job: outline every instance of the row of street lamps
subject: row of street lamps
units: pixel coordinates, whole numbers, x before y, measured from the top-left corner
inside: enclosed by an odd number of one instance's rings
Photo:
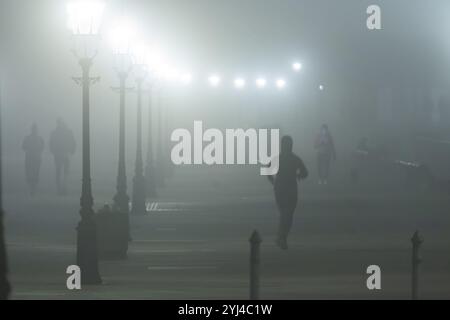
[[[79,211],[81,218],[77,228],[77,264],[82,271],[82,284],[102,284],[98,266],[97,237],[96,224],[94,219],[93,200],[91,182],[90,141],[90,85],[99,81],[99,77],[90,77],[90,70],[97,53],[100,27],[105,6],[102,1],[94,1],[80,0],[67,4],[68,24],[73,36],[73,53],[77,59],[82,71],[81,77],[74,77],[73,80],[82,87],[82,187]],[[125,161],[125,104],[127,88],[126,81],[131,71],[134,69],[137,87],[137,141],[135,171],[133,182],[132,213],[139,214],[145,213],[145,199],[156,195],[155,180],[156,175],[152,148],[151,126],[148,132],[147,161],[144,174],[142,150],[142,97],[144,80],[149,80],[149,116],[148,123],[150,127],[152,120],[151,98],[153,90],[157,87],[163,75],[156,65],[158,59],[149,60],[149,56],[155,58],[155,53],[148,53],[146,46],[136,47],[131,51],[132,29],[123,24],[114,31],[114,64],[119,80],[120,107],[119,128],[119,156],[116,193],[114,197],[114,207],[128,218],[129,210],[129,197],[127,193],[127,183]],[[0,299],[7,299],[10,289],[7,279],[6,252],[3,239],[1,189],[0,185]],[[222,80],[219,75],[215,74],[208,77],[209,84],[213,87],[218,87]],[[246,85],[246,79],[238,77],[233,82],[235,87],[242,90]],[[254,80],[257,88],[265,88],[268,82],[266,78],[261,77]],[[184,73],[179,78],[184,85],[192,82],[192,74]],[[275,86],[280,89],[286,87],[286,80],[279,78],[275,80]],[[159,142],[157,148],[158,157],[157,164],[162,164],[162,146]],[[293,71],[298,72],[302,69],[301,63],[295,61],[292,65]],[[159,135],[160,141],[162,136],[162,125],[161,110],[159,110]],[[322,92],[325,88],[320,84],[319,88]],[[129,223],[127,223],[128,234],[129,236]]]
[[[131,213],[139,215],[146,213],[146,198],[156,196],[155,168],[152,147],[152,110],[151,106],[152,94],[155,90],[160,90],[162,78],[160,71],[153,65],[149,65],[148,58],[151,54],[146,46],[141,45],[133,47],[133,30],[121,22],[114,31],[113,46],[114,68],[119,80],[119,88],[112,88],[120,93],[118,169],[116,191],[113,199],[115,212],[125,215],[126,227],[129,239],[131,239],[129,229],[129,206],[130,198],[127,193],[127,186],[125,150],[125,107],[127,88],[126,83],[130,73],[134,73],[136,85],[135,91],[137,95],[136,151],[135,170],[133,180],[133,189],[131,201]],[[90,69],[97,54],[99,39],[99,32],[104,9],[104,3],[99,1],[76,1],[68,4],[67,8],[68,18],[68,25],[73,35],[73,47],[72,51],[77,59],[82,71],[82,76],[73,78],[82,88],[82,188],[80,202],[80,212],[81,219],[77,228],[77,264],[82,271],[82,284],[98,284],[102,282],[98,267],[97,237],[96,224],[94,216],[91,182],[90,145],[90,86],[100,78],[90,76]],[[149,84],[148,89],[149,97],[148,147],[144,178],[144,168],[142,146],[142,103],[145,83]],[[161,172],[163,163],[162,148],[162,141],[158,141],[157,164]],[[162,138],[161,108],[158,113],[159,117],[159,140]],[[157,180],[164,179],[160,171]]]
[[[152,94],[156,89],[160,90],[163,80],[179,79],[183,84],[191,84],[193,77],[188,73],[179,73],[165,63],[157,49],[151,50],[145,45],[134,45],[135,30],[126,20],[122,20],[111,33],[111,42],[113,46],[114,67],[119,80],[119,87],[114,89],[119,92],[120,98],[118,173],[116,191],[114,198],[114,209],[122,214],[126,215],[127,231],[129,236],[129,203],[130,199],[127,193],[127,187],[125,151],[125,105],[127,88],[126,83],[130,73],[134,73],[136,84],[137,102],[136,145],[136,156],[131,203],[131,214],[144,214],[146,210],[146,196],[152,197],[156,195],[156,183],[161,182],[161,173],[156,172],[152,147],[151,127],[153,114],[151,106]],[[80,0],[69,3],[67,7],[68,17],[68,24],[73,36],[73,52],[77,59],[82,71],[82,76],[74,79],[82,88],[82,188],[80,202],[80,212],[81,220],[78,225],[77,232],[77,263],[82,271],[82,283],[87,284],[97,284],[102,283],[98,268],[97,240],[96,225],[94,219],[93,200],[91,184],[90,143],[90,127],[89,92],[91,84],[97,82],[99,78],[90,76],[90,70],[98,50],[99,34],[105,4],[101,1],[91,0]],[[147,158],[144,175],[144,168],[142,148],[142,99],[144,83],[148,83],[149,105]],[[163,162],[162,141],[158,140],[156,164],[160,172]],[[208,82],[213,87],[219,86],[223,79],[217,74],[213,74],[208,77]],[[238,77],[233,80],[234,88],[243,89],[247,84],[246,78]],[[261,89],[267,87],[269,82],[266,78],[260,77],[255,80],[256,87]],[[284,78],[278,78],[273,81],[276,88],[282,89],[288,84]],[[162,138],[162,118],[160,109],[158,113],[159,133],[159,140]],[[299,72],[303,65],[299,62],[294,62],[291,69],[295,72]],[[322,85],[319,90],[324,90]]]

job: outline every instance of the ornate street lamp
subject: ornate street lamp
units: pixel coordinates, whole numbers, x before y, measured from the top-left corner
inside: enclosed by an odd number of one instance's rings
[[[135,172],[133,180],[132,210],[132,214],[138,215],[142,215],[146,213],[146,186],[143,169],[142,144],[142,86],[147,74],[147,70],[148,48],[144,45],[138,45],[132,49],[132,63],[133,63],[137,87],[137,142],[135,168]]]
[[[164,58],[161,50],[157,47],[151,47],[147,61],[149,71],[151,78],[149,82],[149,87],[148,91],[149,95],[148,116],[148,127],[147,148],[147,152],[145,172],[146,188],[147,198],[149,199],[157,197],[157,190],[156,186],[157,182],[157,176],[153,146],[153,118],[157,110],[153,106],[153,94],[158,91],[164,76],[163,74]]]
[[[157,95],[157,100],[158,116],[157,121],[158,125],[157,148],[157,156],[156,154],[157,160],[157,184],[160,188],[165,186],[165,169],[166,171],[164,160],[164,146],[163,148],[164,140],[164,135],[163,112],[163,87],[162,85],[158,88]]]
[[[103,2],[91,0],[93,1],[80,1],[72,2],[67,5],[68,21],[68,25],[73,35],[74,44],[73,51],[78,60],[82,70],[82,77],[73,78],[76,82],[82,86],[82,145],[83,149],[82,162],[82,189],[80,202],[81,208],[79,212],[81,216],[81,220],[78,225],[77,230],[77,264],[80,268],[82,273],[81,283],[86,284],[99,284],[102,282],[98,268],[97,238],[96,225],[94,220],[93,201],[91,186],[90,159],[90,126],[89,93],[91,83],[99,82],[99,78],[91,78],[89,74],[93,60],[97,53],[97,48],[99,40],[99,31],[105,4]]]
[[[152,124],[154,112],[152,105],[153,92],[156,88],[157,84],[157,80],[153,79],[149,85],[148,94],[148,125],[147,148],[146,163],[145,172],[146,190],[146,194],[148,199],[155,198],[157,197],[155,167],[154,163],[153,144],[153,132],[152,134],[153,126]]]
[[[132,39],[134,35],[134,31],[132,26],[123,21],[114,29],[111,35],[111,41],[113,46],[114,62],[114,67],[119,79],[119,88],[113,88],[120,93],[120,106],[119,129],[119,155],[117,179],[116,193],[114,197],[114,205],[117,210],[128,215],[129,211],[129,197],[127,193],[126,163],[125,156],[125,109],[126,81],[132,68],[130,48]]]

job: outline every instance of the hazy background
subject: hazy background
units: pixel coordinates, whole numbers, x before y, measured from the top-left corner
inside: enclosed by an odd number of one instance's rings
[[[119,98],[110,88],[119,82],[113,70],[112,51],[106,36],[114,22],[122,13],[135,20],[145,41],[162,46],[174,64],[193,72],[192,86],[166,85],[162,94],[161,106],[168,112],[170,129],[181,127],[191,129],[194,120],[202,120],[205,127],[227,128],[274,127],[294,136],[295,151],[303,158],[312,175],[300,187],[300,200],[289,242],[289,251],[282,251],[274,245],[278,217],[271,186],[259,173],[258,166],[178,167],[159,193],[158,205],[164,210],[131,217],[131,241],[127,261],[100,261],[100,270],[106,284],[78,292],[66,290],[66,267],[75,261],[76,239],[81,181],[81,88],[71,80],[82,72],[71,52],[71,39],[66,26],[65,0],[0,0],[0,76],[2,84],[2,127],[6,239],[14,298],[90,298],[195,298],[246,298],[248,294],[248,237],[255,228],[262,234],[262,297],[287,299],[312,298],[408,298],[410,294],[411,235],[418,228],[425,238],[420,290],[425,298],[450,298],[449,215],[448,185],[429,190],[420,185],[405,188],[404,171],[384,165],[356,186],[350,184],[351,153],[362,136],[368,136],[370,145],[386,145],[392,159],[425,162],[440,180],[450,180],[450,128],[450,2],[446,0],[339,0],[221,0],[107,1],[102,32],[103,37],[91,76],[100,76],[102,81],[91,88],[92,186],[96,209],[113,198],[115,191],[117,168]],[[56,197],[53,160],[48,149],[48,139],[58,117],[63,118],[74,132],[78,147],[72,162],[68,196]],[[46,142],[39,189],[35,197],[29,197],[25,180],[22,142],[35,121]],[[317,186],[314,139],[320,125],[328,123],[337,148],[338,161],[333,164],[329,186]],[[136,144],[136,95],[130,92],[127,97],[127,164],[128,192],[131,196]],[[375,293],[366,289],[366,267],[378,263],[383,269],[383,290]],[[268,88],[260,92],[251,84],[262,72],[267,78],[284,77],[288,83],[284,91]],[[370,31],[366,28],[367,6],[379,4],[382,11],[382,31]],[[212,71],[223,77],[223,85],[213,90],[205,81]],[[250,83],[243,91],[234,90],[231,80],[240,74]],[[148,97],[144,96],[144,156],[146,151]],[[291,71],[294,59],[303,62],[303,70],[298,74]],[[135,86],[132,74],[127,86]]]
[[[135,20],[142,36],[147,42],[160,44],[173,62],[188,69],[194,74],[194,83],[188,87],[169,85],[163,93],[163,107],[169,109],[170,127],[192,127],[192,120],[203,120],[206,127],[224,128],[273,126],[293,135],[296,142],[295,150],[314,167],[313,138],[321,122],[328,122],[335,138],[339,153],[344,155],[363,136],[368,136],[371,143],[387,143],[400,157],[415,160],[410,138],[418,133],[438,133],[440,138],[447,136],[450,113],[448,93],[450,68],[450,23],[446,14],[450,9],[449,1],[304,1],[284,0],[208,1],[204,0],[132,1],[111,1],[107,1],[102,33],[107,34],[116,17],[120,17],[122,12]],[[35,121],[47,143],[57,117],[63,117],[74,132],[78,143],[77,153],[72,162],[72,188],[79,188],[81,145],[81,90],[70,78],[80,75],[80,69],[70,51],[71,43],[66,24],[65,1],[47,0],[32,1],[18,0],[1,0],[0,13],[1,64],[3,87],[3,107],[2,111],[6,192],[17,192],[25,187],[21,142]],[[91,74],[101,76],[101,82],[92,87],[91,104],[92,168],[94,193],[103,188],[114,190],[117,158],[118,112],[118,96],[109,88],[118,84],[112,67],[111,46],[104,38]],[[250,82],[261,73],[268,77],[284,77],[289,85],[281,92],[271,88],[261,92],[251,87],[237,92],[230,83],[235,76],[242,75]],[[127,99],[127,145],[128,177],[132,175],[135,149],[136,95],[130,92]],[[369,31],[366,27],[366,8],[371,4],[381,5],[383,31]],[[53,163],[47,148],[41,173],[44,185],[53,183]],[[222,86],[214,90],[208,87],[206,80],[211,71],[219,73],[223,78]],[[303,63],[303,72],[294,75],[290,65],[296,59]],[[146,138],[147,102],[144,98],[144,134]],[[325,92],[318,91],[319,84],[325,85]],[[131,74],[127,85],[135,85]]]

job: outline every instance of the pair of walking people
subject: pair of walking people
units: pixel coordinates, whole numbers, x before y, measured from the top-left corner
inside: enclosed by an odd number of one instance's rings
[[[70,162],[70,156],[75,153],[76,145],[74,137],[72,132],[62,120],[58,119],[56,127],[50,135],[49,148],[54,158],[56,178],[57,193],[64,196],[67,192],[67,180],[69,172]],[[44,139],[40,136],[37,125],[33,123],[30,134],[26,136],[23,142],[22,147],[25,153],[25,174],[31,196],[36,193],[39,181],[40,170],[42,161],[42,154],[44,150]]]

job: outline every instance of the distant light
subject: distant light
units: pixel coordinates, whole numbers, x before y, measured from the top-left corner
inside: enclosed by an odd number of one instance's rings
[[[264,88],[266,86],[267,82],[268,81],[264,78],[259,78],[257,79],[256,80],[256,84],[258,88]]]
[[[192,80],[192,74],[188,73],[183,73],[182,75],[181,73],[180,79],[182,83],[182,84],[187,85],[191,84]]]
[[[181,79],[181,77],[177,69],[173,67],[165,65],[166,66],[163,66],[161,71],[162,73],[162,78],[167,81],[171,82],[172,81],[176,81],[177,79]]]
[[[221,78],[217,75],[212,75],[208,78],[208,82],[209,82],[211,86],[216,87],[220,84],[221,80]]]
[[[324,90],[324,86],[322,85],[320,85],[319,88],[320,91],[323,91]]]
[[[276,82],[276,84],[277,88],[282,89],[286,86],[286,82],[285,80],[280,78],[281,79],[277,79]]]
[[[88,1],[75,1],[68,4],[66,9],[68,17],[67,25],[74,35],[97,35],[99,32],[105,6],[105,3],[101,1]]]
[[[154,45],[154,46],[150,47],[146,59],[146,63],[150,69],[151,70],[157,73],[161,70],[160,69],[167,63],[164,60],[164,54],[160,47]]]
[[[119,55],[128,55],[130,52],[132,43],[136,35],[136,29],[133,23],[126,19],[121,19],[115,26],[112,30],[109,35],[109,39],[113,49],[113,53]]]
[[[133,65],[146,66],[148,56],[149,48],[145,43],[139,43],[131,47],[131,55]]]
[[[298,62],[296,62],[292,64],[292,69],[297,72],[301,70],[302,68],[302,64]]]
[[[246,85],[246,83],[245,79],[241,78],[237,78],[234,80],[234,84],[236,88],[241,89]]]

